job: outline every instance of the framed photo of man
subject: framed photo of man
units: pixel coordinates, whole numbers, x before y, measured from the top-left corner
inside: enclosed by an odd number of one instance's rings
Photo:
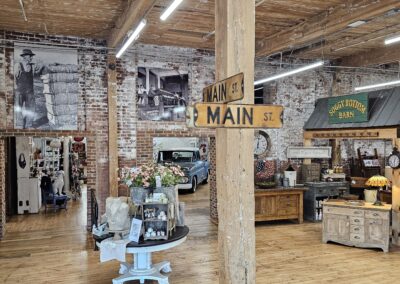
[[[14,128],[19,129],[64,130],[77,130],[77,112],[78,108],[79,80],[77,51],[74,49],[62,49],[51,47],[36,45],[23,45],[15,44],[14,49]]]

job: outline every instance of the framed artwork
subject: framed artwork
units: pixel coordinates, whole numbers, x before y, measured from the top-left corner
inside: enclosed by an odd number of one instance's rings
[[[76,49],[60,49],[51,47],[36,45],[20,45],[15,42],[14,51],[14,128],[19,129],[64,130],[77,130],[77,124],[78,98],[79,88],[78,58]]]
[[[188,103],[189,95],[188,72],[176,69],[170,69],[143,67],[138,67],[137,90],[137,96],[138,116],[140,120],[171,121],[185,121],[185,115],[186,107]]]

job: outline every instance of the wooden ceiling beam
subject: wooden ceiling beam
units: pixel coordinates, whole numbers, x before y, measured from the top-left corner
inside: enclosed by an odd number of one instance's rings
[[[366,0],[354,0],[347,4],[338,6],[331,10],[320,14],[312,18],[308,21],[303,22],[293,27],[281,31],[256,43],[256,56],[266,56],[280,52],[289,50],[295,47],[303,47],[306,45],[322,39],[326,35],[341,31],[347,28],[349,24],[359,20],[366,20],[380,15],[392,9],[400,8],[400,2],[397,0],[378,0],[374,1]]]
[[[153,7],[156,4],[157,0],[139,0],[132,2],[133,1],[128,2],[128,6],[124,13],[118,18],[115,24],[115,28],[113,28],[108,39],[108,47],[114,48],[118,46],[122,41],[130,30],[138,24],[147,14]]]
[[[385,46],[361,53],[362,54],[348,56],[343,58],[340,65],[344,66],[357,67],[363,67],[367,66],[384,64],[396,62],[400,62],[400,47],[397,43],[392,46]]]

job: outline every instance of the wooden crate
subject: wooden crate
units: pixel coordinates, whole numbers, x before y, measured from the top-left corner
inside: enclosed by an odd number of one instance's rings
[[[366,187],[365,183],[368,179],[369,178],[361,177],[351,177],[351,181],[350,186],[352,188],[366,188],[367,186]]]

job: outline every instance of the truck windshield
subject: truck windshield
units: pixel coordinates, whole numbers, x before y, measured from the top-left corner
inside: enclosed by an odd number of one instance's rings
[[[169,162],[177,163],[182,162],[192,162],[194,159],[194,153],[190,151],[163,151],[159,152],[158,162],[164,162],[162,163]]]

